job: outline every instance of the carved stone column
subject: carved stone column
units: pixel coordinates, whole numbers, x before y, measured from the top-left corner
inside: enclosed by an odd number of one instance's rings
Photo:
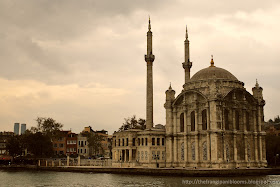
[[[199,162],[200,161],[199,150],[199,146],[198,131],[198,109],[196,109],[195,112],[195,156],[196,162]]]
[[[233,147],[234,151],[234,161],[237,162],[237,151],[236,138],[236,134],[233,135],[234,140],[233,145],[234,143],[234,149]]]
[[[255,161],[258,162],[258,147],[257,138],[257,134],[258,133],[254,132],[254,143],[255,157]]]
[[[129,162],[132,162],[132,149],[129,149]]]
[[[262,137],[263,136],[259,135],[259,160],[262,161],[263,160],[263,156],[262,153],[263,155],[262,150]]]
[[[177,144],[178,146],[177,141],[177,136],[175,136],[174,139],[174,161],[175,165],[177,165],[178,159],[178,148]]]
[[[248,139],[246,133],[244,136],[244,141],[245,147],[244,145],[245,149],[245,161],[248,162],[248,151],[247,146],[248,148],[247,141]]]

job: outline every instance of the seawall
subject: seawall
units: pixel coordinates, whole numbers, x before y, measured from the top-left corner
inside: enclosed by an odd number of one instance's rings
[[[219,177],[240,176],[251,176],[274,175],[280,175],[280,168],[264,168],[230,169],[196,169],[174,168],[124,168],[102,167],[79,166],[61,167],[48,167],[26,166],[7,166],[5,167],[0,167],[0,170],[18,171],[23,170],[32,170],[45,171],[68,172],[76,172],[99,173],[105,173],[120,174],[143,175],[171,176],[194,177]]]

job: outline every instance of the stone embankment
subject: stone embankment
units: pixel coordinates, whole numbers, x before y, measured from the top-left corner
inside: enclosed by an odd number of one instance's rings
[[[46,171],[69,172],[76,172],[99,173],[104,173],[121,174],[144,175],[152,175],[171,176],[194,177],[215,177],[244,176],[250,176],[273,175],[280,175],[280,168],[255,168],[233,169],[209,169],[175,168],[125,168],[103,167],[81,166],[72,166],[50,167],[26,166],[6,166],[4,167],[0,167],[0,170],[33,170]]]

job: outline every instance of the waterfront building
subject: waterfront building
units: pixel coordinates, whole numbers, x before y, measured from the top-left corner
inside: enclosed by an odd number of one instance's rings
[[[77,134],[73,133],[74,132],[69,131],[66,138],[66,154],[67,156],[70,155],[68,156],[73,155],[77,155]]]
[[[0,155],[8,155],[8,149],[7,151],[6,146],[8,138],[11,138],[9,137],[14,136],[14,133],[12,132],[7,132],[3,131],[5,132],[0,132]]]
[[[52,138],[53,148],[54,154],[57,155],[66,155],[66,142],[68,133],[72,131],[60,131],[59,135],[55,137]]]
[[[103,129],[103,130],[98,131],[94,131],[94,133],[102,137],[101,146],[99,150],[97,152],[97,156],[108,157],[106,158],[110,157],[111,153],[111,139],[109,135],[108,136],[108,131],[107,131]]]
[[[15,135],[19,135],[19,123],[14,123],[14,133]]]
[[[176,97],[170,83],[169,89],[165,92],[166,96],[166,101],[164,105],[166,112],[166,123],[165,127],[153,127],[153,89],[152,68],[155,57],[152,52],[152,36],[150,20],[149,21],[147,36],[147,55],[145,55],[145,60],[147,64],[146,130],[132,129],[113,133],[113,165],[121,167],[132,166],[155,167],[194,167],[217,168],[256,167],[265,167],[267,163],[266,159],[265,132],[262,128],[264,121],[264,115],[263,108],[265,104],[262,93],[263,89],[259,86],[258,81],[252,90],[253,94],[249,93],[244,87],[244,83],[240,81],[230,72],[222,68],[216,67],[213,57],[210,62],[210,66],[205,68],[190,76],[191,68],[193,64],[190,59],[188,32],[186,28],[186,35],[184,43],[185,60],[182,64],[184,71],[184,80],[183,89]]]
[[[84,132],[80,133],[77,137],[77,143],[78,141],[77,150],[78,155],[88,158],[86,157],[89,157],[89,150],[87,138],[87,133],[82,133]]]

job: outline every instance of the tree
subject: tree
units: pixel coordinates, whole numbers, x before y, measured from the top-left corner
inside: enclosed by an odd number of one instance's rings
[[[36,157],[48,157],[52,155],[53,154],[52,143],[50,138],[46,135],[40,132],[33,133],[29,132],[28,132],[23,135],[23,141],[25,145],[29,152],[30,152]]]
[[[89,148],[93,151],[94,156],[96,156],[100,151],[103,152],[102,141],[104,140],[102,136],[97,134],[98,133],[91,133],[90,135],[89,133],[87,139]]]
[[[37,123],[37,127],[31,127],[31,129],[30,130],[26,130],[25,134],[23,136],[23,142],[25,147],[36,157],[48,157],[52,155],[53,154],[52,143],[52,139],[58,136],[59,136],[60,133],[63,126],[62,124],[55,121],[54,119],[50,118],[39,117],[36,119]]]
[[[280,119],[279,115],[274,118],[274,123],[280,123]]]
[[[60,132],[63,126],[63,124],[57,122],[53,119],[51,118],[37,117],[36,122],[37,120],[37,127],[31,127],[31,132],[34,133],[40,132],[50,137],[50,138],[58,135]]]
[[[280,156],[280,148],[279,143],[280,145],[280,137],[278,136],[267,134],[265,139],[266,141],[266,157],[268,164],[268,165],[273,166],[276,164],[276,165],[280,165],[280,159],[279,154]],[[277,156],[278,153],[278,158]]]
[[[274,116],[274,120],[270,119],[269,118],[268,122],[273,123],[280,123],[280,118],[278,114],[275,118]]]
[[[20,136],[16,135],[17,136],[12,136],[8,138],[6,146],[6,148],[8,151],[10,156],[14,157],[18,155],[21,155],[22,153],[23,148],[21,138]]]
[[[134,115],[130,118],[124,118],[125,122],[123,124],[119,129],[119,131],[122,131],[130,129],[140,129],[144,130],[145,128],[145,121],[146,123],[145,119],[139,118],[137,121],[136,115]]]

